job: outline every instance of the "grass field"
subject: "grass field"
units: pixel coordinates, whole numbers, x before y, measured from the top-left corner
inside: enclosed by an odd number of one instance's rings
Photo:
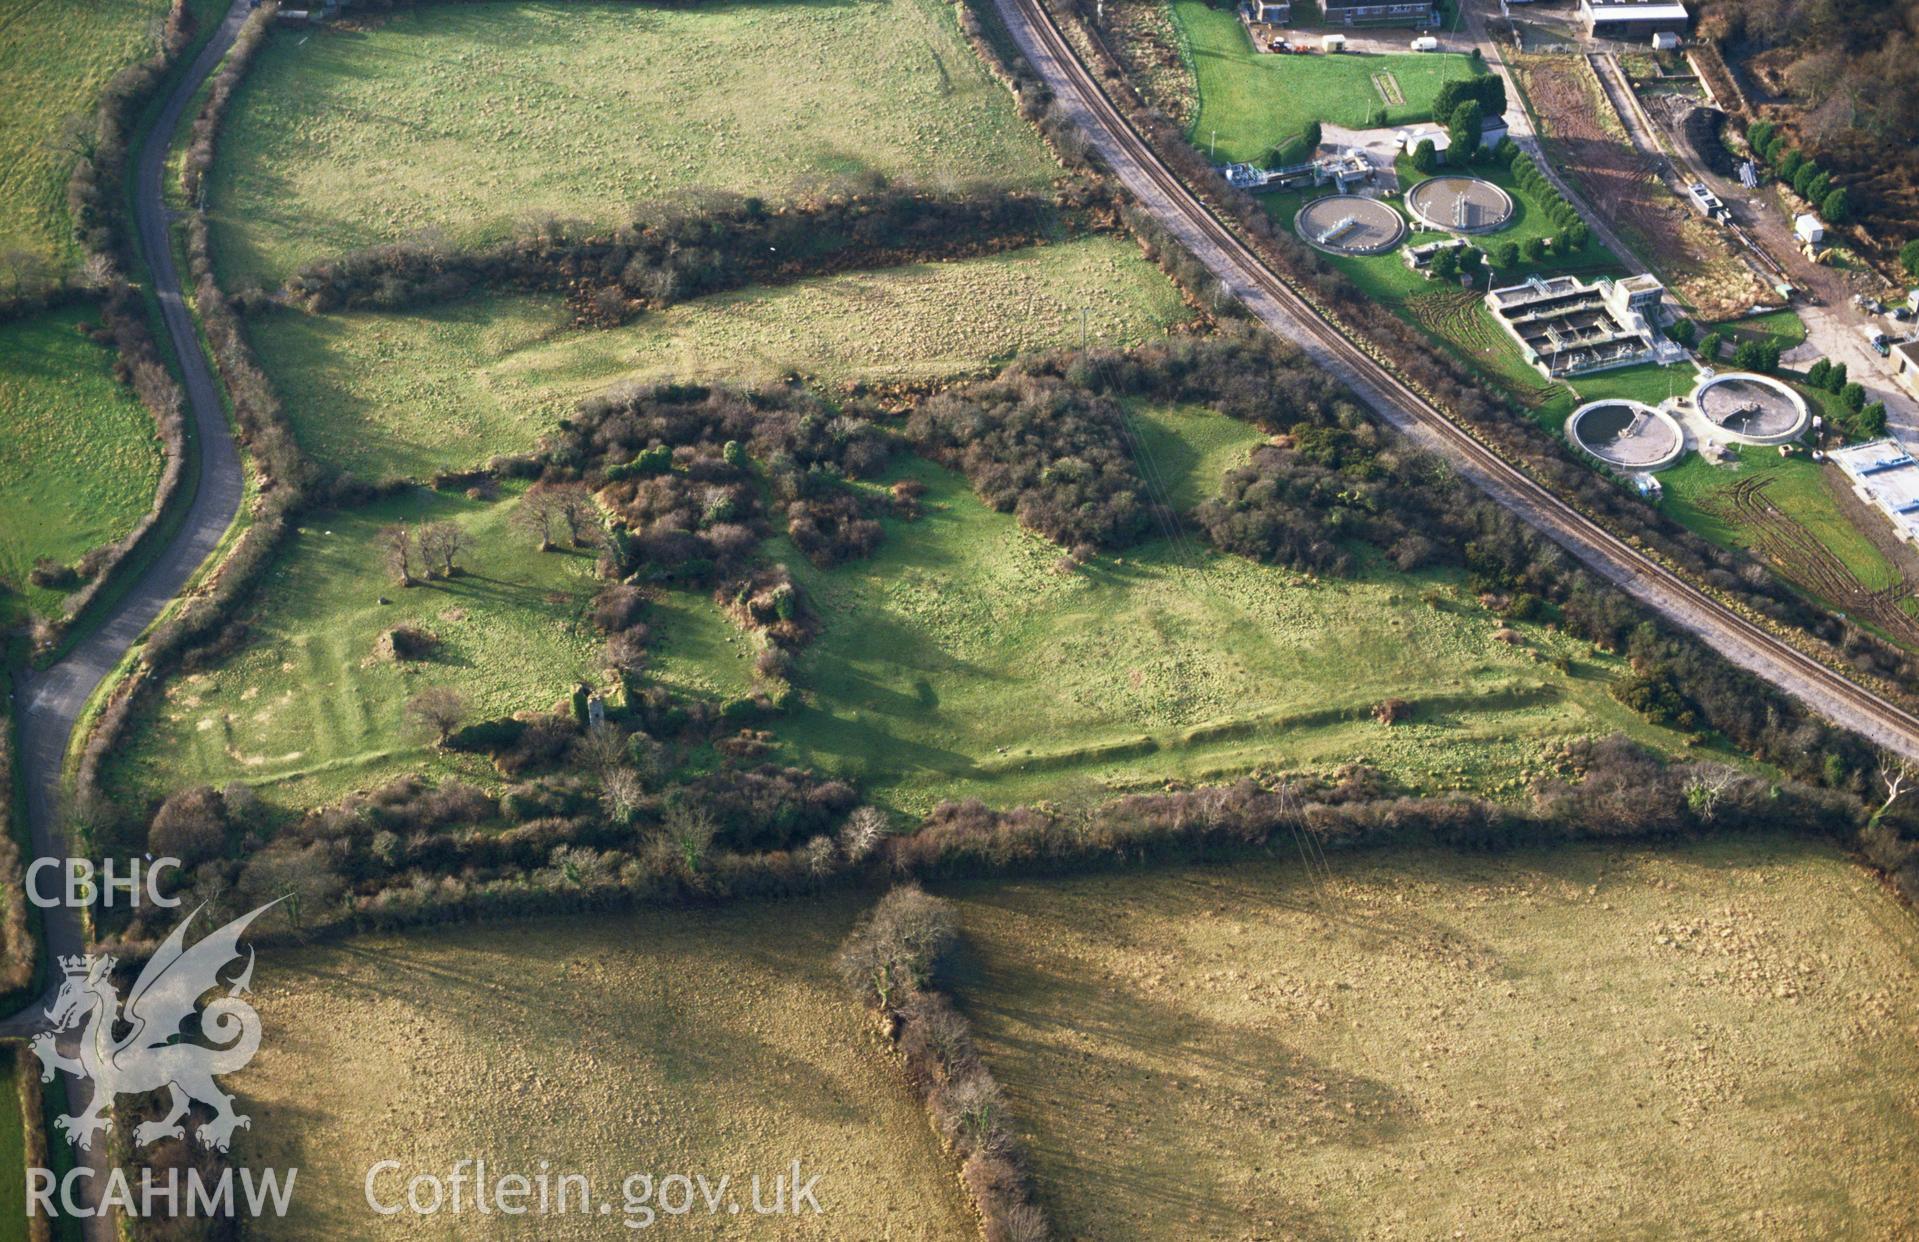
[[[1257,429],[1236,419],[1223,417],[1203,407],[1169,407],[1137,401],[1129,407],[1129,426],[1137,444],[1135,459],[1152,463],[1154,481],[1163,483],[1175,508],[1185,511],[1218,494],[1223,474],[1246,463],[1252,450],[1266,439]]]
[[[26,612],[56,615],[63,593],[29,586],[27,573],[41,555],[71,563],[90,549],[123,537],[151,505],[164,462],[150,413],[111,375],[112,351],[81,336],[75,327],[87,316],[82,309],[68,309],[0,323],[0,626],[19,621]]]
[[[931,1129],[861,1010],[831,973],[831,955],[861,906],[860,898],[625,916],[353,942],[334,948],[263,954],[255,986],[267,1039],[237,1088],[254,1125],[240,1135],[240,1154],[251,1163],[300,1169],[294,1213],[272,1235],[292,1239],[386,1236],[596,1238],[624,1235],[620,1181],[630,1173],[731,1176],[741,1213],[663,1217],[653,1222],[675,1237],[951,1239],[976,1231]],[[495,1172],[581,1171],[614,1215],[546,1215],[529,1235],[528,1220],[475,1215],[376,1219],[362,1194],[364,1171],[380,1159],[401,1159],[407,1171],[376,1186],[403,1196],[406,1178],[420,1171],[444,1176],[456,1160],[477,1155]],[[765,1200],[796,1157],[817,1182],[820,1216],[754,1217],[748,1178],[763,1175]]]
[[[1919,1230],[1919,1105],[1911,1015],[1919,1004],[1919,924],[1862,869],[1814,844],[1758,838],[1649,851],[1583,846],[1486,858],[1424,852],[1332,857],[1324,888],[1284,863],[956,889],[974,960],[957,989],[1034,1159],[1041,1199],[1061,1237],[1909,1237]]]
[[[973,370],[1019,353],[1078,343],[1081,307],[1089,308],[1088,335],[1095,343],[1128,345],[1156,336],[1189,315],[1175,287],[1124,238],[1092,236],[984,258],[831,276],[775,288],[751,289],[683,304],[616,330],[572,331],[565,307],[552,298],[491,296],[416,314],[305,315],[279,311],[257,320],[253,338],[264,365],[276,381],[303,446],[321,462],[371,477],[425,477],[437,469],[477,465],[496,453],[524,451],[579,399],[626,378],[767,380],[795,371],[828,379],[923,379]]]
[[[1801,344],[1807,339],[1807,328],[1797,313],[1789,308],[1739,320],[1724,326],[1729,330],[1728,345],[1733,346],[1748,340],[1761,340],[1776,343],[1783,353]]]
[[[312,515],[264,582],[244,647],[212,668],[170,681],[162,701],[147,710],[133,743],[109,774],[115,789],[163,793],[191,783],[242,780],[265,786],[273,800],[291,806],[311,805],[409,770],[479,773],[474,758],[439,754],[402,724],[403,702],[425,685],[452,685],[465,697],[472,719],[553,706],[582,676],[596,676],[597,637],[582,613],[595,588],[589,554],[535,552],[531,541],[509,527],[510,497],[489,504],[421,490],[346,513]],[[462,576],[402,590],[384,572],[377,531],[390,522],[456,521],[474,542]],[[406,665],[376,658],[375,643],[385,631],[410,622],[438,636],[441,648],[426,661]]]
[[[787,553],[826,624],[794,676],[809,700],[772,728],[790,760],[858,775],[880,800],[915,812],[942,798],[977,796],[995,804],[1091,798],[1172,779],[1223,779],[1260,768],[1331,767],[1363,758],[1416,788],[1503,792],[1537,767],[1549,742],[1622,730],[1670,750],[1679,738],[1644,725],[1606,694],[1617,663],[1531,625],[1517,648],[1494,640],[1495,620],[1447,578],[1371,573],[1355,581],[1313,580],[1194,548],[1186,563],[1162,540],[1065,574],[1054,567],[1060,551],[980,504],[957,476],[916,461],[903,471],[927,484],[927,514],[915,523],[888,522],[887,540],[871,559],[820,572]],[[1217,484],[1212,468],[1245,449],[1246,440],[1188,434],[1182,440],[1219,448],[1155,454],[1171,490],[1189,497]],[[1389,730],[1370,720],[1370,707],[1390,695],[1418,704],[1415,721]],[[1159,413],[1140,422],[1189,423],[1195,415]],[[1575,657],[1571,676],[1542,656]],[[1428,607],[1419,596],[1436,587],[1444,606]]]
[[[1748,448],[1730,455],[1726,465],[1714,465],[1695,455],[1658,476],[1664,489],[1663,509],[1692,530],[1719,545],[1756,551],[1765,559],[1758,532],[1730,515],[1723,504],[1715,504],[1735,482],[1763,477],[1768,480],[1764,496],[1808,530],[1869,590],[1883,590],[1899,581],[1899,572],[1838,507],[1832,489],[1846,485],[1833,477],[1833,469],[1802,456],[1783,458],[1771,448]]]
[[[693,188],[780,197],[835,174],[868,171],[933,185],[979,180],[1022,186],[1044,185],[1057,171],[1043,145],[959,35],[952,7],[927,0],[779,0],[716,7],[529,2],[431,6],[383,17],[368,29],[275,38],[260,54],[233,109],[209,191],[218,261],[226,287],[274,282],[305,262],[354,247],[439,229],[462,241],[500,235],[521,217],[538,212],[610,222],[631,202]]]
[[[90,119],[102,87],[119,69],[153,52],[157,25],[167,12],[165,0],[9,0],[0,6],[0,120],[0,255],[18,249],[65,267],[78,257],[67,216],[64,191],[76,154],[59,140],[63,118],[79,113]]]
[[[1172,8],[1196,76],[1199,104],[1189,134],[1202,151],[1216,152],[1216,162],[1246,161],[1263,163],[1274,146],[1315,119],[1354,128],[1367,127],[1375,110],[1384,107],[1391,125],[1430,119],[1432,101],[1443,81],[1473,75],[1470,57],[1445,53],[1366,54],[1281,56],[1256,53],[1232,7],[1212,8],[1201,0],[1173,0]],[[1375,84],[1375,75],[1390,75],[1403,102],[1391,102]]]
[[[1628,399],[1657,407],[1671,396],[1688,396],[1699,381],[1699,369],[1688,361],[1667,366],[1645,364],[1595,372],[1573,378],[1570,382],[1582,402],[1606,399]]]

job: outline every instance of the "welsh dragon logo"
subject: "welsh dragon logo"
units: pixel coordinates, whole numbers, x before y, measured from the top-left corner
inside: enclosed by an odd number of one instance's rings
[[[255,1009],[242,998],[250,989],[254,954],[245,949],[246,964],[237,977],[223,985],[219,973],[242,954],[238,941],[249,925],[276,902],[263,906],[215,930],[189,948],[184,944],[187,930],[204,905],[185,918],[149,960],[123,1001],[111,977],[117,959],[107,954],[60,958],[65,980],[46,1015],[54,1028],[35,1037],[31,1046],[43,1065],[43,1082],[61,1071],[92,1081],[92,1099],[83,1114],[55,1118],[55,1125],[83,1151],[91,1148],[96,1134],[111,1129],[110,1109],[116,1096],[168,1088],[171,1103],[165,1117],[139,1125],[133,1133],[136,1146],[186,1135],[181,1121],[193,1101],[209,1106],[216,1115],[195,1130],[201,1145],[226,1151],[236,1129],[248,1127],[251,1119],[234,1111],[232,1097],[218,1087],[214,1078],[241,1070],[255,1056],[261,1041],[261,1024]],[[187,1022],[197,1016],[198,1033],[213,1045],[185,1042]],[[77,1058],[63,1054],[56,1045],[77,1042],[67,1033],[79,1025]],[[199,1008],[200,997],[224,985],[226,992]]]

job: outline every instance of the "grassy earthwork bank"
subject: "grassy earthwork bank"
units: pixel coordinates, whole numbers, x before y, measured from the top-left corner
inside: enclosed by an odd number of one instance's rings
[[[1908,1236],[1919,1230],[1919,1110],[1909,1016],[1919,1004],[1919,923],[1862,869],[1819,845],[1761,837],[1641,850],[1587,845],[1482,858],[1451,853],[1333,856],[1320,884],[1289,863],[957,888],[973,963],[955,987],[1036,1167],[1041,1202],[1064,1237]]]
[[[1385,108],[1388,125],[1430,120],[1432,100],[1445,80],[1472,76],[1476,71],[1470,57],[1448,53],[1273,55],[1255,51],[1232,6],[1213,7],[1200,0],[1173,0],[1172,12],[1196,77],[1199,105],[1189,134],[1202,150],[1216,151],[1217,162],[1263,162],[1274,146],[1315,119],[1357,129],[1369,126],[1377,109]]]
[[[531,540],[510,527],[512,492],[491,503],[417,489],[352,512],[309,514],[257,594],[243,647],[207,670],[175,678],[149,707],[110,774],[115,789],[163,792],[191,783],[241,780],[261,785],[273,800],[293,807],[312,805],[413,769],[463,772],[476,762],[438,753],[402,719],[405,700],[427,685],[450,685],[463,696],[475,718],[550,707],[565,697],[577,679],[592,675],[597,638],[582,613],[595,588],[591,553],[537,552]],[[458,576],[406,588],[395,586],[385,567],[379,531],[389,523],[455,522],[471,542]],[[427,659],[402,662],[375,653],[381,636],[402,624],[419,627],[439,641]]]
[[[772,729],[790,760],[857,776],[880,802],[918,812],[942,798],[979,797],[996,806],[1036,800],[1090,801],[1172,780],[1218,781],[1261,769],[1332,768],[1364,759],[1418,790],[1468,789],[1498,795],[1549,765],[1545,752],[1566,739],[1624,731],[1670,753],[1682,748],[1679,736],[1644,724],[1607,694],[1619,662],[1536,626],[1516,626],[1516,644],[1495,637],[1501,625],[1451,577],[1372,570],[1353,580],[1315,579],[1204,550],[1195,540],[1158,541],[1066,571],[1056,548],[981,505],[956,475],[913,461],[899,472],[926,485],[926,514],[914,523],[891,521],[876,556],[822,572],[788,556],[826,625],[794,675],[808,698]],[[1154,411],[1137,416],[1158,473],[1176,497],[1212,493],[1217,466],[1245,455],[1253,439],[1236,425],[1195,435],[1192,423],[1221,416]],[[1389,729],[1370,718],[1373,705],[1390,696],[1416,704],[1412,721]]]
[[[729,1176],[741,1211],[658,1218],[660,1227],[697,1237],[946,1239],[977,1231],[949,1165],[918,1104],[831,968],[832,954],[864,902],[853,898],[526,925],[509,937],[483,928],[263,956],[255,1000],[270,1036],[237,1089],[255,1124],[240,1135],[239,1156],[250,1164],[301,1169],[294,1212],[273,1231],[279,1239],[362,1237],[385,1232],[364,1199],[365,1170],[381,1159],[402,1159],[405,1171],[375,1183],[382,1198],[404,1197],[407,1178],[423,1171],[444,1177],[457,1160],[484,1153],[490,1173],[582,1172],[622,1222],[621,1180],[631,1173]],[[758,1217],[751,1211],[749,1178],[761,1177],[763,1202],[797,1157],[814,1176],[821,1215]],[[595,1211],[540,1217],[539,1236],[571,1239],[625,1232]],[[467,1213],[459,1218],[459,1237],[525,1237],[527,1220]]]
[[[1175,287],[1124,237],[1100,235],[974,259],[835,275],[772,288],[753,288],[685,303],[613,330],[574,330],[568,309],[555,297],[485,296],[417,313],[350,313],[317,317],[284,310],[256,318],[252,335],[263,364],[275,378],[302,446],[320,462],[370,478],[428,476],[436,470],[476,466],[496,454],[528,451],[579,400],[620,380],[717,379],[750,384],[797,373],[829,381],[920,381],[971,372],[1021,353],[1078,343],[1083,307],[1091,342],[1124,347],[1159,335],[1190,316]]]
[[[77,328],[89,317],[85,308],[68,308],[0,323],[0,625],[18,622],[29,613],[56,614],[63,592],[30,586],[27,576],[38,557],[70,564],[92,549],[123,537],[149,508],[164,464],[151,415],[112,374],[113,351],[84,337]]]
[[[873,172],[937,187],[975,181],[1029,188],[1044,185],[1057,171],[1044,146],[959,34],[953,7],[930,0],[780,0],[738,5],[656,6],[504,1],[425,6],[299,36],[281,33],[262,50],[235,101],[209,188],[216,256],[224,285],[273,284],[305,262],[362,246],[438,230],[462,243],[498,237],[523,216],[546,214],[611,223],[634,201],[719,189],[782,199],[837,174]]]

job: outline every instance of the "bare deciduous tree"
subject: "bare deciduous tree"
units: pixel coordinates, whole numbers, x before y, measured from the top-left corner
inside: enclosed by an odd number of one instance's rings
[[[718,830],[717,823],[705,809],[682,802],[677,802],[668,808],[663,819],[663,830],[686,870],[690,872],[696,871],[704,858]]]
[[[1686,780],[1684,794],[1688,805],[1702,822],[1712,822],[1723,797],[1739,778],[1738,772],[1730,767],[1716,766],[1697,770]]]
[[[602,778],[602,802],[609,819],[620,824],[629,824],[645,796],[645,785],[639,774],[631,767],[619,766],[607,771]]]
[[[877,849],[888,829],[888,821],[884,812],[873,806],[862,806],[852,812],[839,834],[840,848],[849,861],[856,864],[862,862]]]
[[[438,572],[441,577],[451,578],[459,572],[457,561],[459,556],[469,545],[465,532],[454,523],[441,521],[428,524],[418,534],[419,549],[429,573]]]
[[[551,488],[543,484],[536,484],[523,494],[515,509],[512,520],[516,527],[534,536],[539,552],[551,551],[553,526],[557,515],[556,498]]]
[[[454,688],[446,686],[431,686],[421,690],[408,699],[403,710],[406,719],[420,730],[433,733],[436,742],[444,742],[460,724],[467,709],[463,698]]]
[[[566,528],[569,540],[575,548],[595,547],[601,540],[600,514],[589,491],[583,484],[575,482],[554,485],[552,489],[556,515]]]
[[[384,551],[386,568],[397,584],[403,587],[409,587],[416,584],[412,573],[412,559],[413,537],[409,528],[402,524],[392,524],[381,528],[379,536]]]
[[[1883,815],[1905,791],[1915,775],[1913,761],[1905,756],[1882,748],[1878,757],[1878,774],[1888,793],[1875,815]]]
[[[576,755],[583,766],[602,778],[625,763],[627,756],[626,737],[619,727],[610,721],[603,720],[589,726],[582,738],[576,743]]]
[[[7,280],[7,297],[16,298],[25,293],[38,293],[54,282],[53,267],[41,254],[22,248],[13,248],[0,253],[0,275]]]

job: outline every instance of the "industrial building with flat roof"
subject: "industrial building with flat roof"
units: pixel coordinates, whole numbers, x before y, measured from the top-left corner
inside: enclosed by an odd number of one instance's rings
[[[1645,39],[1662,32],[1684,34],[1690,26],[1690,15],[1684,4],[1651,0],[1580,0],[1579,14],[1589,33],[1595,37],[1620,40]]]
[[[1829,457],[1848,477],[1859,497],[1886,514],[1900,538],[1919,542],[1919,466],[1904,445],[1892,437],[1831,451]]]
[[[1370,25],[1427,26],[1438,24],[1433,0],[1419,0],[1382,3],[1375,0],[1320,0],[1325,23],[1349,26]]]
[[[1661,339],[1653,321],[1664,291],[1658,280],[1648,275],[1588,283],[1568,274],[1549,278],[1536,276],[1521,284],[1489,291],[1485,300],[1496,321],[1518,342],[1528,361],[1550,379],[1655,360],[1660,352]]]

